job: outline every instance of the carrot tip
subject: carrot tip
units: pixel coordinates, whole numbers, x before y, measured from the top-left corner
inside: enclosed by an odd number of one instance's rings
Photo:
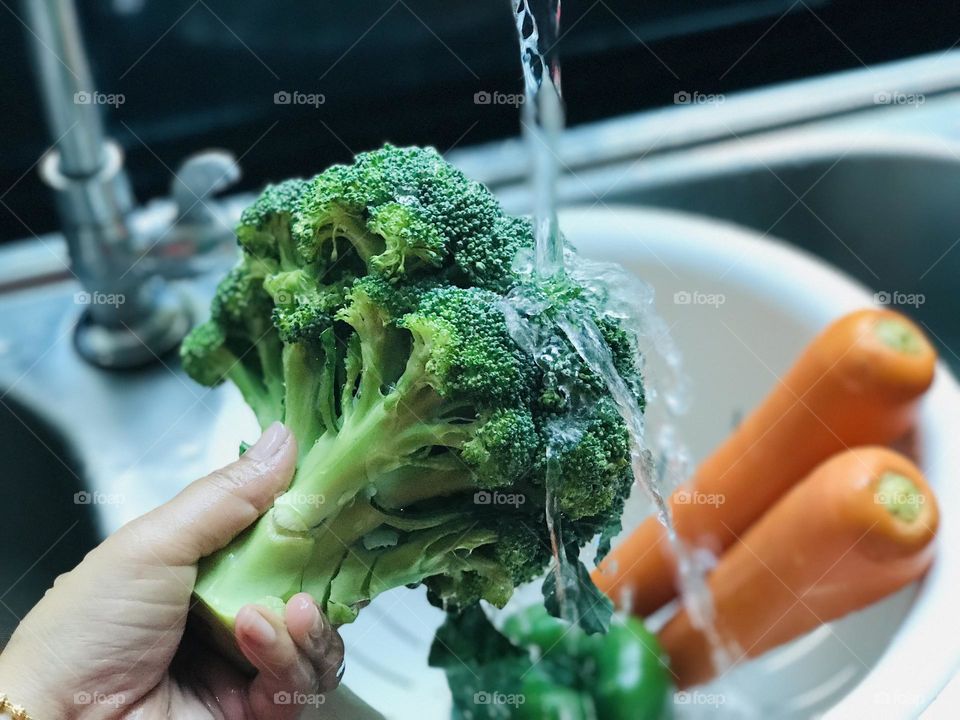
[[[924,345],[922,339],[912,327],[898,318],[886,318],[878,321],[875,327],[876,336],[882,343],[899,352],[912,355],[919,354],[923,349]]]
[[[927,498],[913,480],[904,475],[893,472],[886,472],[880,477],[876,490],[875,501],[884,506],[891,515],[904,522],[909,523],[916,521]]]

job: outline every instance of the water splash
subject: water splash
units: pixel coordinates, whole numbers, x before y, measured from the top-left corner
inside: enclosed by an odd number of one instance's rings
[[[652,311],[652,291],[626,295],[638,289],[636,281],[627,281],[624,271],[596,263],[565,263],[566,248],[558,227],[556,189],[560,163],[557,151],[564,123],[559,56],[556,51],[561,13],[560,0],[512,0],[519,42],[524,81],[525,100],[521,124],[530,158],[534,213],[535,249],[531,272],[544,279],[568,272],[604,300],[603,306],[643,339],[655,333],[654,348],[665,362],[669,374],[664,401],[668,416],[683,412],[688,400],[680,353],[671,341],[668,327]],[[695,625],[705,633],[713,649],[714,663],[722,671],[731,665],[732,658],[715,629],[712,598],[705,578],[710,563],[689,550],[674,529],[667,496],[688,475],[688,454],[676,438],[671,423],[665,423],[658,439],[660,473],[646,437],[645,417],[635,395],[617,371],[610,350],[592,319],[562,315],[557,319],[561,330],[585,363],[605,382],[630,435],[633,477],[649,499],[676,555],[681,598]],[[524,307],[506,311],[514,338],[534,353],[545,352],[531,326],[542,309]],[[554,570],[559,578],[566,558],[557,546],[559,515],[553,507],[548,447],[547,522],[554,548]],[[555,432],[558,442],[569,441],[571,422],[560,420]],[[515,297],[510,302],[523,305],[526,300]],[[561,609],[565,598],[559,593]],[[647,306],[638,309],[638,300]]]
[[[512,0],[519,40],[525,92],[521,123],[531,163],[531,180],[533,185],[536,250],[536,264],[541,275],[550,276],[563,271],[563,246],[559,231],[556,207],[556,187],[559,174],[559,161],[556,151],[564,124],[560,70],[560,64],[556,51],[561,13],[560,0]]]

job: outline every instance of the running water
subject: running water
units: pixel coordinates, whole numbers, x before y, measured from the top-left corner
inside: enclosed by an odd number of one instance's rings
[[[559,165],[556,153],[564,123],[561,89],[560,67],[556,49],[558,39],[561,10],[560,0],[512,0],[519,38],[525,93],[521,122],[527,147],[531,154],[536,246],[535,261],[537,272],[545,277],[562,272],[564,265],[563,248],[558,227],[556,193]],[[534,2],[541,13],[533,12]]]
[[[533,272],[544,279],[565,272],[564,244],[558,228],[556,190],[560,162],[557,153],[564,121],[559,62],[556,50],[561,13],[560,0],[512,0],[519,38],[525,89],[522,125],[532,167],[531,177],[534,200],[535,246]],[[667,427],[661,440],[665,442],[659,464],[655,461],[646,441],[644,416],[635,396],[615,367],[611,352],[594,322],[588,318],[560,317],[560,328],[586,364],[605,381],[630,434],[633,475],[654,506],[658,519],[664,526],[677,559],[682,601],[693,619],[710,640],[719,671],[729,667],[732,659],[720,639],[713,624],[713,603],[705,579],[706,566],[684,545],[673,528],[670,507],[665,498],[683,478],[676,475],[685,471],[685,463],[674,458],[685,454]],[[532,338],[536,335],[519,316],[535,317],[536,309],[517,307],[510,310],[509,319],[514,333],[537,352],[545,352]],[[552,510],[548,447],[547,522],[554,544],[555,565],[558,569],[567,561],[556,546],[558,516]],[[658,326],[652,330],[662,334],[663,340],[655,343],[671,372],[678,373],[678,355],[665,329]],[[558,442],[568,442],[576,424],[560,422],[555,430]],[[668,393],[665,398],[668,414],[676,413],[683,402],[678,393]],[[609,290],[610,268],[605,268],[602,277],[592,277],[594,283],[606,280]],[[558,596],[563,609],[563,588],[558,581]],[[628,308],[634,312],[639,305],[635,299]],[[623,273],[618,274],[614,281],[624,281]]]

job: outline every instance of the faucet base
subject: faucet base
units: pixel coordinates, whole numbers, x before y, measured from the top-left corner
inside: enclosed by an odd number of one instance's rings
[[[90,363],[106,369],[134,369],[155,363],[177,347],[192,327],[192,316],[186,299],[164,285],[155,294],[151,312],[138,320],[109,326],[96,322],[89,308],[85,309],[75,326],[74,343],[79,354]]]

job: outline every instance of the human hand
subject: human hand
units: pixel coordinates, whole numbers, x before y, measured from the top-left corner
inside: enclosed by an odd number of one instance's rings
[[[90,553],[74,570],[62,576],[23,620],[0,657],[0,691],[27,709],[35,720],[116,718],[198,720],[290,720],[299,716],[302,706],[288,702],[292,699],[309,700],[338,685],[343,658],[343,641],[306,592],[293,596],[286,605],[283,619],[266,608],[252,605],[242,607],[235,620],[235,635],[241,651],[258,672],[251,680],[185,631],[199,559],[222,547],[259,517],[291,480],[296,464],[296,443],[290,432],[277,422],[236,462],[193,483],[168,503],[127,524]]]

